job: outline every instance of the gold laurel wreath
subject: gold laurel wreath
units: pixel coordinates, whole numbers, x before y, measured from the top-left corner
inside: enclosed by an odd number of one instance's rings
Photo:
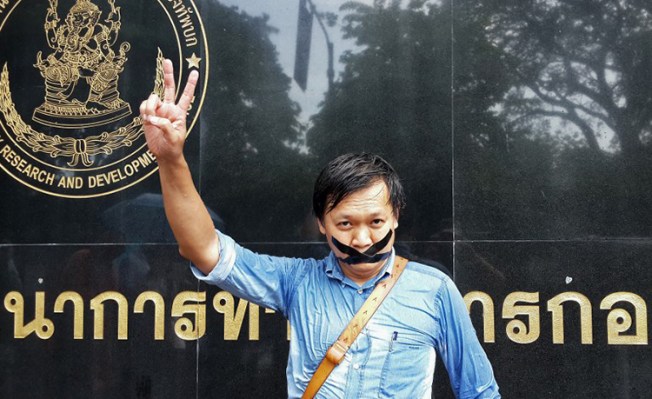
[[[110,132],[103,132],[97,135],[81,139],[56,135],[52,136],[37,131],[24,122],[18,113],[12,100],[7,63],[5,63],[0,76],[0,109],[8,125],[13,131],[17,141],[25,144],[34,152],[42,152],[48,154],[53,158],[62,157],[72,158],[67,164],[72,167],[77,166],[80,160],[86,168],[94,163],[91,157],[100,154],[108,155],[122,147],[130,147],[144,132],[141,117],[136,117],[127,125]],[[162,98],[164,92],[163,55],[159,48],[156,64],[156,75],[153,93]]]

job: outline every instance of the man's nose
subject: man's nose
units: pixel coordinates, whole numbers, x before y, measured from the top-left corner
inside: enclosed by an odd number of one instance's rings
[[[352,239],[351,246],[357,249],[365,249],[373,244],[369,230],[366,228],[359,228],[355,230]]]

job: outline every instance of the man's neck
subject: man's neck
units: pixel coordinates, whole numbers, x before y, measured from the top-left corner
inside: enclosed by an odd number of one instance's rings
[[[338,263],[344,275],[359,286],[362,287],[366,283],[378,275],[385,267],[390,258],[371,264],[356,264],[350,265],[338,260]]]

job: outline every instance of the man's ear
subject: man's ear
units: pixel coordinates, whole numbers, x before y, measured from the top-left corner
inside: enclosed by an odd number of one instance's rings
[[[322,222],[320,218],[317,218],[316,217],[319,228],[319,232],[320,230],[321,234],[326,235],[326,232]]]
[[[395,230],[398,226],[399,213],[398,211],[394,213],[394,218],[393,229]]]

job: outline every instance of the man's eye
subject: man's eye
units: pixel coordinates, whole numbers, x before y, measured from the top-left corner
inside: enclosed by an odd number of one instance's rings
[[[379,225],[383,223],[384,221],[381,219],[375,219],[371,222],[375,225]]]
[[[342,227],[349,227],[351,225],[350,222],[346,221],[341,221],[343,222],[339,222],[338,225]]]

